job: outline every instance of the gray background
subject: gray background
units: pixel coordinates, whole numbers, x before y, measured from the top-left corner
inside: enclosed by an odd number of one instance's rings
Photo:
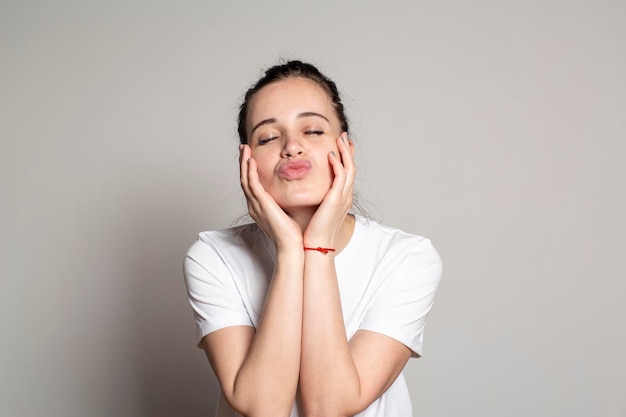
[[[203,353],[193,346],[193,319],[185,297],[181,268],[184,253],[201,230],[226,227],[245,210],[237,181],[235,119],[240,96],[264,68],[282,58],[298,57],[315,62],[337,82],[346,98],[357,144],[360,193],[372,216],[386,224],[430,237],[444,258],[444,281],[426,331],[424,358],[410,361],[407,370],[416,416],[626,416],[625,260],[626,18],[625,1],[490,1],[318,2],[6,1],[0,2],[0,310],[0,416],[211,416],[218,387]]]

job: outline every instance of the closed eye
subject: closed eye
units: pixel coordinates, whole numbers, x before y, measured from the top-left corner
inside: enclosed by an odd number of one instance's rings
[[[321,130],[308,130],[304,132],[306,133],[304,134],[311,135],[322,135],[325,133]]]
[[[263,138],[259,139],[259,145],[263,145],[266,144],[271,141],[278,138],[278,136],[271,136],[273,137]]]

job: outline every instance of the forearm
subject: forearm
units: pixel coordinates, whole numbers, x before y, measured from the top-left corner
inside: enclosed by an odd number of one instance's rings
[[[269,288],[260,322],[245,358],[232,382],[229,392],[225,394],[233,406],[246,415],[269,415],[274,416],[289,415],[294,401],[297,389],[300,363],[302,320],[302,299],[303,255],[300,250],[289,254],[279,254],[273,278]]]
[[[305,257],[304,279],[302,351],[300,381],[300,386],[303,403],[307,416],[330,416],[351,415],[359,411],[353,408],[361,394],[359,376],[351,354],[346,335],[339,292],[333,258],[318,252],[308,252]]]

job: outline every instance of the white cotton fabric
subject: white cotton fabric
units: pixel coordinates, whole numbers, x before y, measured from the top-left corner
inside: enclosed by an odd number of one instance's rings
[[[410,348],[415,358],[422,354],[423,331],[428,313],[431,309],[441,276],[441,259],[428,239],[385,226],[360,216],[356,216],[355,231],[349,243],[335,258],[335,262],[347,337],[349,339],[359,330],[374,331],[396,339]],[[254,223],[219,231],[203,232],[189,250],[185,260],[185,276],[189,298],[196,322],[196,344],[209,333],[225,327],[239,325],[258,326],[275,261],[275,249]],[[364,411],[357,417],[413,417],[411,403],[404,377],[401,373],[390,388]],[[215,417],[241,416],[232,410],[221,395]],[[299,404],[299,399],[295,399],[291,417],[303,416]]]

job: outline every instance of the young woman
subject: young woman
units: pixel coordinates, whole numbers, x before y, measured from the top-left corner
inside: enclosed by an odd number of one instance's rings
[[[423,328],[441,278],[441,261],[428,239],[393,229],[349,212],[352,205],[355,173],[354,152],[343,107],[335,84],[310,64],[294,61],[272,67],[246,94],[239,114],[240,158],[240,180],[253,223],[224,230],[201,233],[185,258],[185,274],[189,297],[197,324],[197,343],[204,349],[223,391],[216,416],[323,416],[412,417],[411,401],[401,372],[409,358],[421,355]]]

